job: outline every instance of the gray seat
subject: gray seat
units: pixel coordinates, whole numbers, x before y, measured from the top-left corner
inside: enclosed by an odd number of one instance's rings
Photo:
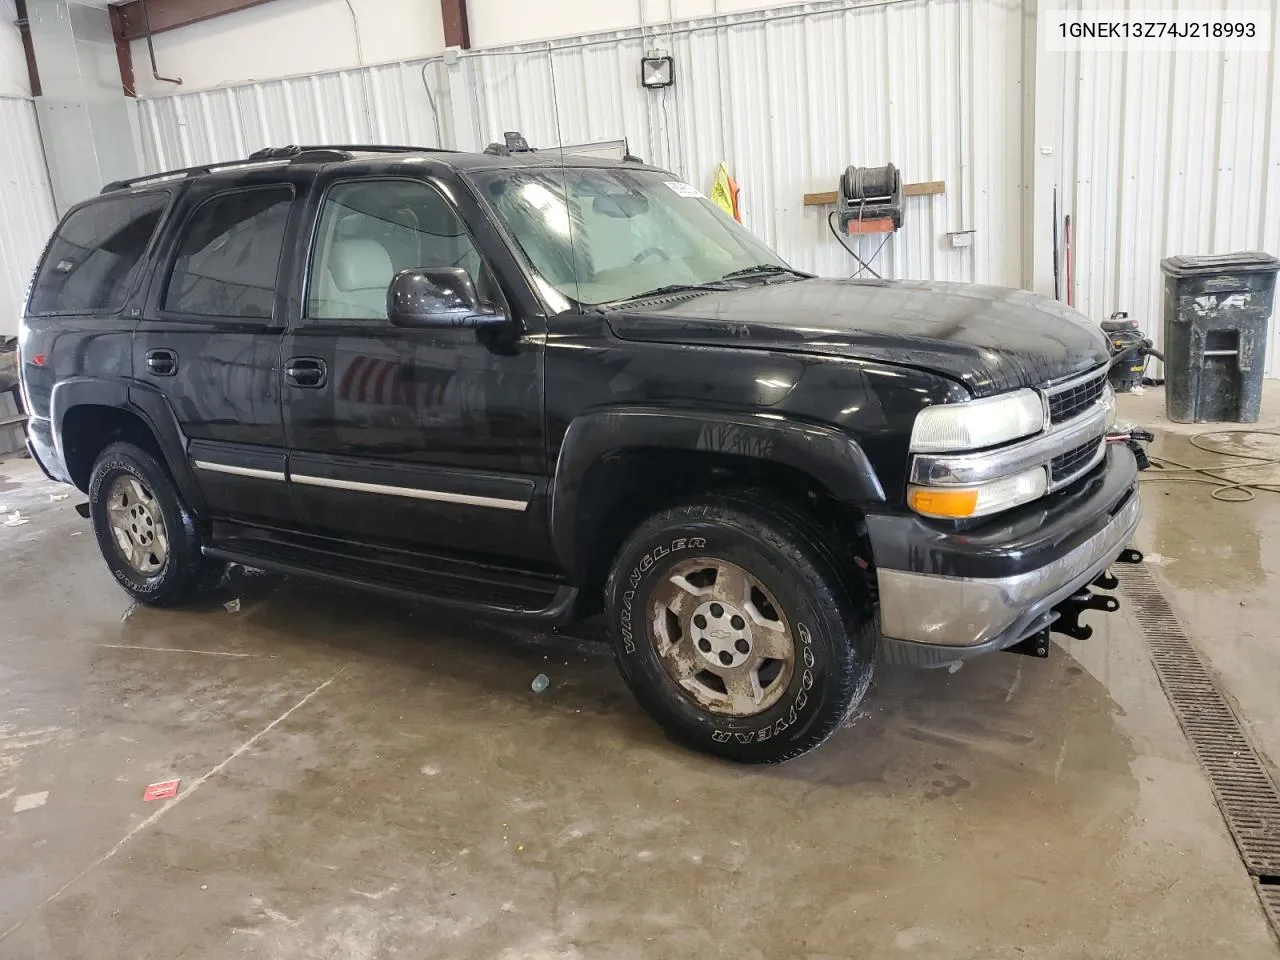
[[[323,274],[318,316],[333,318],[385,318],[387,290],[395,273],[392,260],[386,249],[376,241],[364,237],[336,240],[331,246]]]

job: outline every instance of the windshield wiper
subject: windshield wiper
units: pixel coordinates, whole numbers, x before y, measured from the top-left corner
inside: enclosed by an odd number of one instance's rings
[[[739,279],[754,276],[761,276],[786,274],[799,279],[811,279],[813,275],[775,264],[760,264],[732,271],[721,277],[725,280]]]
[[[674,293],[691,292],[715,292],[730,291],[741,288],[721,280],[704,283],[682,283],[670,284],[608,302],[605,306],[610,306]]]

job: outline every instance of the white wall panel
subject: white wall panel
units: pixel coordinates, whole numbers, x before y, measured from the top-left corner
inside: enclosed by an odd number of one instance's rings
[[[0,139],[0,338],[16,335],[20,313],[27,286],[43,248],[56,223],[50,187],[33,103],[26,99],[0,98],[0,129],[6,132]]]
[[[516,4],[509,0],[468,0],[467,6],[472,44],[478,47],[490,47],[553,38],[640,27],[659,32],[672,22],[781,6],[768,0],[525,0]]]
[[[1076,307],[1099,322],[1116,310],[1128,311],[1159,344],[1162,338],[1162,257],[1258,249],[1280,257],[1280,16],[1273,16],[1274,35],[1269,52],[1198,52],[1080,53],[1068,54],[1067,151],[1063,167],[1065,210],[1073,215]],[[1270,376],[1280,375],[1280,326],[1273,321],[1269,358]],[[1254,0],[1220,0],[1214,8],[1248,10],[1263,6]],[[1085,0],[1084,9],[1110,8],[1097,0]]]
[[[442,19],[438,0],[274,0],[268,3],[158,34],[153,39],[160,74],[183,79],[182,87],[152,78],[145,40],[133,41],[131,48],[138,96],[160,96],[246,82],[267,80],[438,54],[444,47]]]
[[[724,15],[582,38],[476,51],[449,67],[435,58],[142,100],[140,110],[147,165],[155,170],[241,156],[265,144],[335,141],[405,142],[476,149],[519,128],[535,146],[628,138],[633,151],[708,190],[717,164],[725,159],[742,187],[741,203],[746,224],[796,266],[827,275],[848,275],[856,266],[827,230],[828,208],[803,207],[803,193],[833,189],[844,166],[896,163],[907,181],[945,180],[945,195],[905,199],[906,222],[873,264],[887,275],[987,282],[1015,286],[1023,282],[1022,104],[1024,10],[1022,0],[882,0],[860,4],[827,2]],[[640,57],[654,45],[669,49],[676,58],[677,83],[667,90],[647,91],[638,84]],[[421,74],[424,68],[443,117],[443,136],[438,140]],[[974,247],[951,250],[946,231],[977,229]],[[872,235],[856,242],[868,258],[884,237]]]
[[[21,36],[16,23],[16,6],[14,0],[0,0],[0,96],[15,97],[30,97],[31,93],[29,78]]]

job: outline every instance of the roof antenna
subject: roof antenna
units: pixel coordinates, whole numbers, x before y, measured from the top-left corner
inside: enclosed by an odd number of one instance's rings
[[[554,118],[559,156],[563,197],[568,225],[571,259],[574,277],[575,303],[579,314],[584,313],[581,302],[580,273],[573,212],[569,200],[567,180],[567,166],[565,161],[564,142],[562,133],[552,44],[548,40],[547,49]]]

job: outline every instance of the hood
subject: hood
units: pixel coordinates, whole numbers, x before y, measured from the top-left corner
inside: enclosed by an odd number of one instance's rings
[[[649,301],[611,311],[606,317],[615,335],[624,340],[740,347],[838,356],[923,369],[960,381],[979,397],[1025,386],[1037,386],[1084,372],[1108,360],[1108,343],[1100,330],[1071,308],[1030,292],[938,281],[812,280],[754,285],[740,289]]]

